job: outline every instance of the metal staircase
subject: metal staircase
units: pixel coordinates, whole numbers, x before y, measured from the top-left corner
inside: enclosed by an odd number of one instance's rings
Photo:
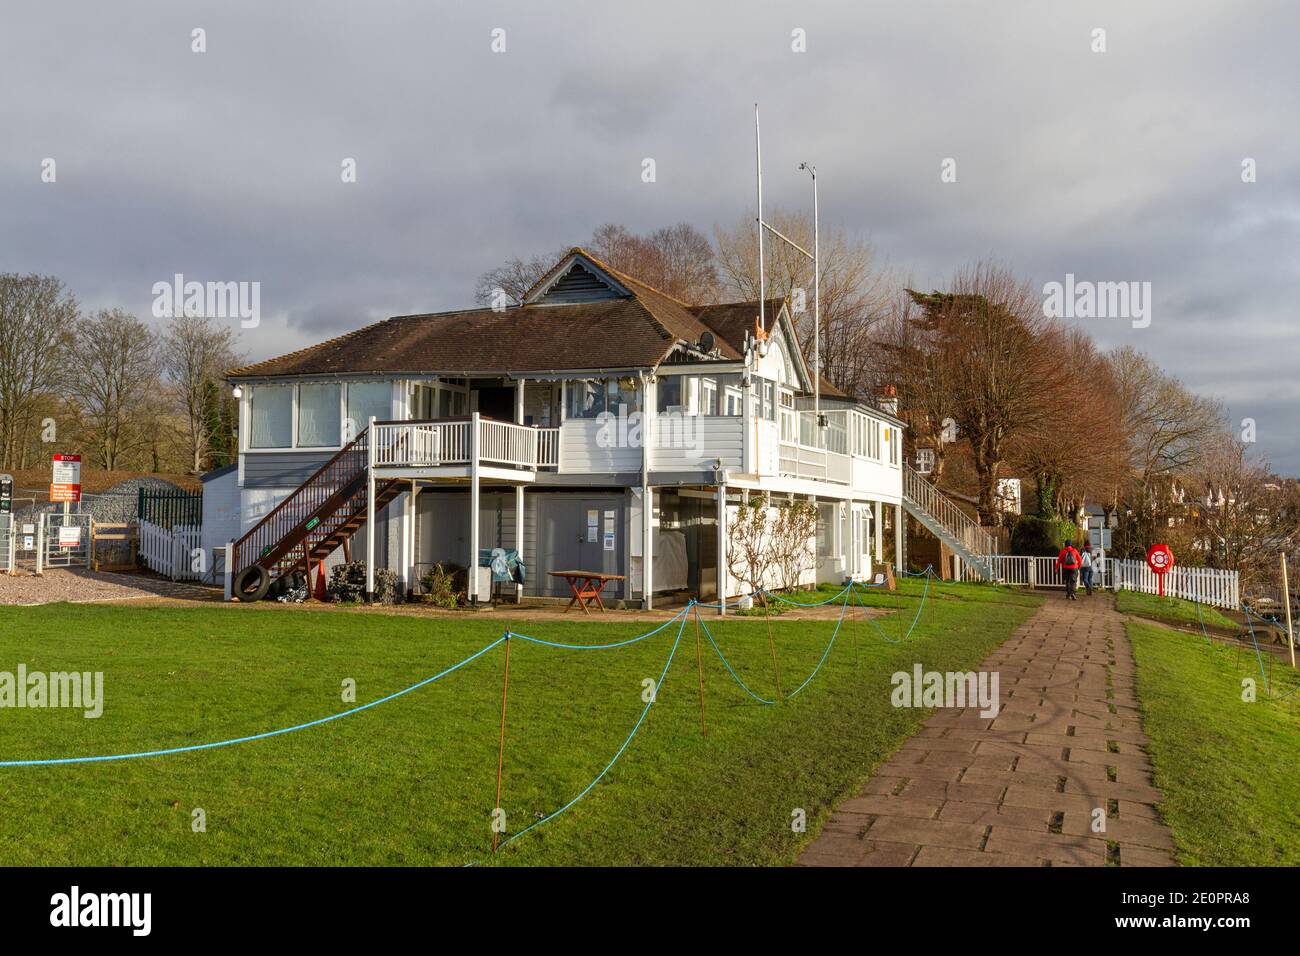
[[[918,520],[928,531],[954,551],[969,568],[985,580],[992,580],[991,556],[995,549],[994,539],[954,503],[910,467],[904,463],[903,506],[907,512]]]
[[[231,561],[235,598],[252,601],[265,594],[265,588],[251,585],[262,583],[263,575],[244,573],[255,567],[265,569],[266,584],[297,571],[307,571],[312,563],[326,557],[353,535],[364,523],[367,509],[369,450],[367,428],[341,450],[234,544]],[[375,508],[376,514],[402,491],[400,482],[390,480],[375,482]]]

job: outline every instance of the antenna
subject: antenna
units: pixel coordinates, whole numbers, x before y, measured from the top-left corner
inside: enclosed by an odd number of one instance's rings
[[[819,255],[819,208],[816,166],[805,161],[798,168],[809,172],[812,177],[814,222],[814,249],[811,253],[765,221],[762,214],[762,175],[758,104],[755,104],[755,135],[756,149],[758,248],[759,270],[759,323],[762,334],[766,336],[765,307],[765,267],[763,240],[765,230],[792,247],[812,262],[814,271],[814,339],[813,376],[814,419],[820,429],[828,424],[820,412],[820,298],[819,294],[820,278]]]
[[[757,102],[754,107],[755,125],[757,200],[758,246],[760,330],[766,335],[765,306],[765,265],[763,239],[762,192],[761,140],[760,135],[759,108]]]

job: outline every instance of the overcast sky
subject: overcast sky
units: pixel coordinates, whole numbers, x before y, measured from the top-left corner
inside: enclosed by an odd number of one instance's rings
[[[753,103],[762,104],[766,201],[792,209],[809,202],[803,159],[818,165],[824,223],[870,240],[879,257],[931,288],[973,259],[997,257],[1037,285],[1065,279],[1151,282],[1153,302],[1149,328],[1118,318],[1080,320],[1103,345],[1133,343],[1195,388],[1225,400],[1235,420],[1256,419],[1260,452],[1284,472],[1300,473],[1297,292],[1300,278],[1300,5],[1293,2],[866,2],[818,3],[592,2],[110,2],[7,3],[0,30],[0,270],[58,274],[87,308],[119,305],[151,320],[152,284],[182,272],[188,280],[261,282],[261,326],[240,332],[241,349],[254,360],[304,346],[388,315],[470,306],[476,276],[512,254],[543,253],[585,240],[597,224],[617,220],[640,232],[686,219],[706,231],[740,221],[753,203]],[[356,159],[357,182],[341,182],[343,159]],[[944,159],[956,160],[957,182],[940,182]],[[657,182],[642,182],[643,158],[655,159]],[[206,53],[191,52],[195,27],[206,31]],[[491,51],[493,29],[505,30],[505,53]],[[56,160],[56,182],[42,182],[44,159]],[[1255,160],[1257,182],[1241,181],[1245,159]],[[791,50],[794,30],[806,31],[806,53]],[[1093,52],[1095,28],[1105,29],[1105,53]]]

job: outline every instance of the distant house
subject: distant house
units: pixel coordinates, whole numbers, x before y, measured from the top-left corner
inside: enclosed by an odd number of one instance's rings
[[[574,569],[624,575],[613,596],[649,608],[658,594],[688,592],[704,599],[734,596],[747,589],[726,571],[727,523],[745,498],[754,493],[815,501],[820,515],[815,566],[805,582],[868,577],[883,559],[885,517],[901,538],[904,500],[903,423],[897,416],[822,385],[823,428],[813,419],[813,384],[785,302],[766,302],[766,338],[758,324],[758,302],[699,307],[678,301],[574,248],[527,293],[521,306],[395,317],[302,350],[229,371],[227,378],[240,394],[239,468],[224,479],[237,488],[242,522],[230,565],[243,590],[257,594],[259,583],[346,552],[395,571],[409,589],[436,563],[476,567],[493,548],[517,550],[526,567],[525,596],[568,596],[567,585],[547,572]],[[478,573],[468,579],[471,598],[486,598],[486,587]]]

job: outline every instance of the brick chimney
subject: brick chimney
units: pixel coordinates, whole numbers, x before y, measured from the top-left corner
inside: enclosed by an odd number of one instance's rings
[[[878,404],[879,408],[883,411],[897,417],[899,409],[898,404],[897,389],[893,384],[885,386]]]

